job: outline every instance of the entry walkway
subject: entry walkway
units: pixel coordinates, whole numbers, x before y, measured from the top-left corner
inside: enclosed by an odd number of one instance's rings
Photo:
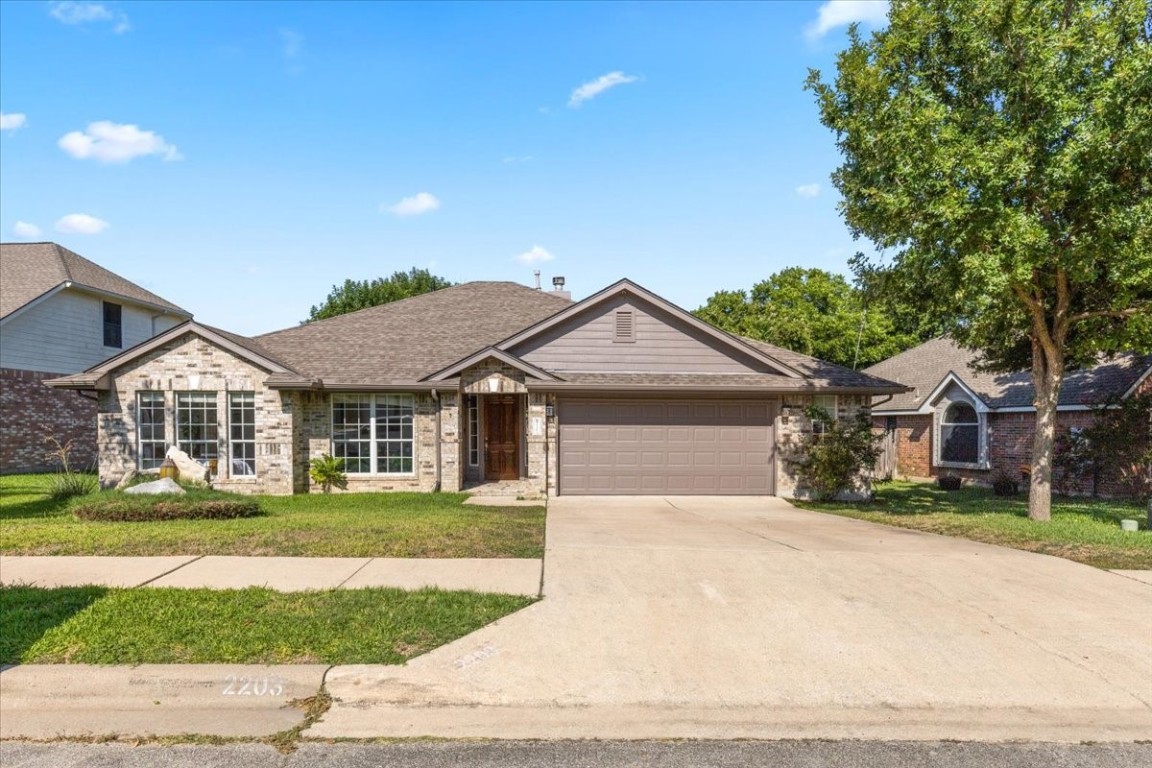
[[[539,595],[543,561],[536,559],[468,559],[249,557],[214,556],[134,557],[0,556],[0,583],[48,587],[92,585],[114,587],[166,587],[232,589],[262,586],[282,592],[341,588],[390,587],[412,590],[426,587],[522,595]]]

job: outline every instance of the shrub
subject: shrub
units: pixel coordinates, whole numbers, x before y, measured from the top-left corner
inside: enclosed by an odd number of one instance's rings
[[[954,475],[944,475],[937,478],[938,487],[946,491],[957,491],[961,489],[962,485],[962,478]]]
[[[90,521],[121,522],[144,522],[174,520],[231,519],[263,515],[263,511],[257,499],[221,494],[190,494],[186,496],[136,496],[114,492],[109,492],[94,499],[82,501],[73,505],[72,512],[78,519]]]
[[[857,412],[855,419],[850,422],[834,418],[820,407],[811,406],[804,411],[810,419],[825,423],[824,433],[808,435],[805,439],[802,458],[796,462],[798,478],[812,489],[817,499],[823,501],[834,500],[840,493],[852,489],[864,471],[873,466],[880,452],[878,445],[881,436],[873,434],[870,417],[863,411]]]
[[[73,472],[54,474],[48,482],[47,492],[49,497],[54,501],[63,501],[74,497],[87,495],[97,490],[98,484],[97,478],[89,474]]]
[[[310,478],[321,487],[324,494],[330,493],[332,486],[342,489],[347,489],[347,478],[344,472],[344,459],[325,454],[320,457],[312,459],[310,463]]]
[[[1008,472],[1001,467],[993,475],[991,480],[994,493],[998,496],[1004,497],[1017,495],[1019,491],[1019,482]]]

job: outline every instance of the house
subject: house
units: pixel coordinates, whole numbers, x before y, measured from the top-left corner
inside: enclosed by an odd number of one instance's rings
[[[980,372],[974,367],[977,353],[960,348],[950,339],[942,336],[865,369],[865,373],[908,384],[910,391],[876,399],[871,407],[875,425],[885,430],[895,448],[895,475],[922,479],[949,473],[987,484],[998,469],[1018,477],[1023,468],[1030,466],[1035,423],[1034,390],[1030,371],[1002,374]],[[1057,435],[1084,428],[1096,417],[1092,410],[1114,399],[1152,392],[1152,355],[1121,354],[1089,368],[1069,372],[1064,379],[1057,411]]]
[[[83,373],[57,379],[51,386],[99,391],[100,480],[105,487],[131,472],[155,468],[173,443],[211,468],[217,488],[283,494],[309,492],[308,461],[328,453],[344,459],[349,491],[456,490],[492,482],[500,492],[536,497],[560,494],[798,494],[793,466],[785,459],[809,425],[802,408],[816,399],[845,416],[868,408],[873,396],[903,392],[902,386],[769,345],[729,335],[626,279],[574,304],[565,292],[545,292],[509,282],[473,282],[248,339],[195,322],[184,323]]]
[[[46,455],[46,437],[73,443],[73,466],[93,466],[96,458],[96,396],[51,389],[42,384],[43,380],[81,371],[192,318],[192,314],[56,243],[0,243],[0,474],[46,470],[52,466]]]

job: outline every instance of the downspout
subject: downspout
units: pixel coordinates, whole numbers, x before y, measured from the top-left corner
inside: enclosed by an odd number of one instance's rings
[[[435,443],[436,447],[435,476],[435,480],[433,492],[439,492],[441,488],[442,439],[441,432],[441,412],[439,392],[434,388],[430,392],[433,401],[436,405],[435,414]]]

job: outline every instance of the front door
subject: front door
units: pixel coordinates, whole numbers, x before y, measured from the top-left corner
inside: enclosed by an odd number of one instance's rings
[[[519,463],[520,425],[518,402],[518,397],[514,396],[489,396],[485,398],[485,479],[490,480],[513,480],[519,478]]]

